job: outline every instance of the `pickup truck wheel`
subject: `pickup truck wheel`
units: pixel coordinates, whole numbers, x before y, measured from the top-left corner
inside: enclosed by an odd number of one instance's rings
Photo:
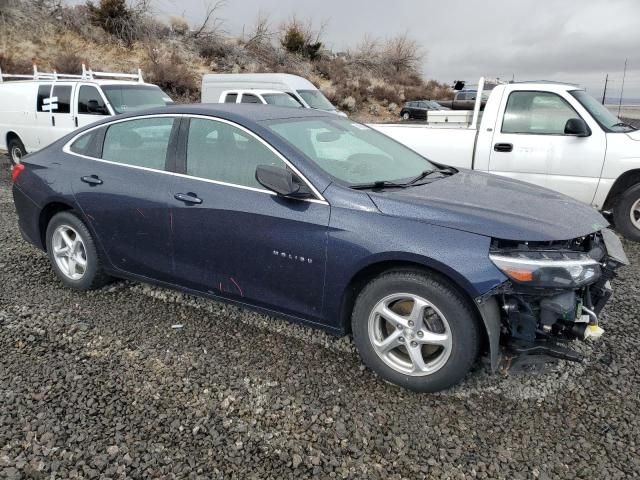
[[[88,290],[98,288],[106,284],[110,278],[103,272],[99,256],[93,239],[85,224],[75,215],[67,211],[56,214],[50,221],[46,233],[46,245],[49,258],[55,272],[59,279],[68,287],[79,290]]]
[[[631,187],[624,192],[619,199],[614,209],[614,223],[617,230],[626,238],[635,241],[640,241],[640,184]]]
[[[27,154],[26,150],[23,144],[20,139],[14,137],[10,139],[7,146],[11,163],[14,165],[21,163],[21,159]]]
[[[383,379],[417,392],[434,392],[445,389],[459,382],[467,373],[475,361],[479,350],[480,333],[477,321],[468,303],[447,280],[436,275],[410,271],[393,271],[381,275],[369,283],[357,298],[352,317],[352,326],[354,341],[364,363]]]

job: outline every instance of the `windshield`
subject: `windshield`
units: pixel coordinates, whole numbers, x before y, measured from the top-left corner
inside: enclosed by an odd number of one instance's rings
[[[264,94],[262,95],[266,103],[269,104],[278,106],[291,107],[301,108],[302,106],[300,103],[293,99],[290,95],[283,93],[272,93],[270,94]]]
[[[328,174],[352,186],[380,182],[397,182],[418,176],[425,172],[437,168],[427,160],[403,145],[364,125],[344,119],[313,118],[307,119],[297,118],[272,121],[267,124],[268,128],[300,150]]]
[[[170,97],[158,87],[154,85],[103,85],[102,89],[116,114],[149,108],[164,106],[173,103]]]
[[[628,132],[635,129],[631,126],[626,124],[622,121],[594,98],[582,90],[574,90],[570,92],[573,97],[577,99],[586,110],[587,110],[603,129],[610,132]]]
[[[318,90],[297,90],[297,92],[311,108],[323,110],[332,111],[337,110],[322,93]]]

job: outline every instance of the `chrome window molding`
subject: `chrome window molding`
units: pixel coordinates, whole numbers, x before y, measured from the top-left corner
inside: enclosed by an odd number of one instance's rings
[[[197,118],[225,123],[230,125],[246,133],[260,142],[285,163],[309,188],[316,197],[311,199],[305,198],[301,198],[297,200],[328,205],[328,203],[322,195],[302,173],[276,149],[263,139],[250,130],[238,124],[228,120],[213,116],[193,114],[154,114],[150,115],[143,115],[115,120],[92,127],[74,136],[64,145],[62,149],[64,153],[89,160],[136,169],[153,172],[215,184],[236,188],[277,196],[277,194],[269,190],[246,186],[179,173],[139,166],[126,164],[80,154],[72,151],[71,146],[79,137],[83,136],[96,129],[110,126],[118,123],[149,118],[171,118],[178,119],[186,117],[191,118]]]

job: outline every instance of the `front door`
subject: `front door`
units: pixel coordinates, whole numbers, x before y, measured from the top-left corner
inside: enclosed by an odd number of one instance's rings
[[[81,84],[77,87],[76,100],[76,110],[75,123],[77,127],[82,127],[102,119],[110,114],[106,102],[101,93],[95,85]]]
[[[171,188],[174,241],[174,257],[177,282],[196,290],[268,308],[277,308],[293,315],[313,318],[321,315],[325,267],[329,205],[325,202],[283,198],[269,192],[255,180],[255,171],[258,164],[287,166],[282,157],[251,133],[227,122],[194,117],[189,120],[189,124],[178,147],[184,160],[184,175],[176,176]]]
[[[573,118],[590,118],[586,116],[582,117],[570,102],[557,93],[537,91],[511,91],[507,98],[503,98],[501,111],[505,113],[497,121],[490,156],[489,171],[546,187],[566,194],[587,203],[591,203],[595,194],[604,160],[606,145],[605,133],[596,125],[591,125],[591,135],[587,137],[578,137],[563,133],[568,120]]]
[[[175,152],[173,138],[178,132],[172,126],[179,121],[169,116],[135,119],[119,122],[91,131],[71,145],[70,152],[92,158],[78,158],[74,160],[73,170],[70,174],[76,200],[97,236],[111,264],[117,268],[126,272],[165,281],[172,280],[170,199],[169,192],[172,176],[167,174]],[[92,134],[105,136],[101,147],[92,152],[90,146],[93,140],[84,138]]]

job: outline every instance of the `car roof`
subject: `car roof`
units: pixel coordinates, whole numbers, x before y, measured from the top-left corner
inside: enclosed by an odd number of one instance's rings
[[[295,118],[311,118],[316,117],[337,118],[335,114],[314,109],[284,107],[261,104],[240,104],[210,103],[208,104],[176,104],[118,115],[118,118],[123,118],[150,115],[175,114],[212,116],[243,124],[262,121]]]

